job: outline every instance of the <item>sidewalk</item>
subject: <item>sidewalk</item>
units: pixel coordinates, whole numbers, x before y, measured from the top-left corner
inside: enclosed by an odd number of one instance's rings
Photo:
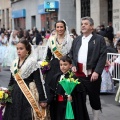
[[[117,94],[101,94],[101,100],[102,108],[102,112],[100,112],[100,120],[120,120],[120,103],[115,102],[115,95]],[[90,106],[88,96],[87,98],[87,105],[88,111],[90,118],[90,120],[93,120],[93,115],[92,110]]]

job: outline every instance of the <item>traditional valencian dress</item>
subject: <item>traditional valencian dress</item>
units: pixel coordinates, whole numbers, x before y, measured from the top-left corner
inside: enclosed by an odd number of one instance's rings
[[[8,66],[12,66],[11,65],[13,61],[14,60],[18,57],[17,54],[16,44],[20,41],[19,40],[17,36],[15,38],[11,37],[13,36],[11,35],[8,46],[5,53],[3,60],[2,66],[4,67]]]
[[[18,81],[14,78],[16,78],[14,73],[17,71],[15,70],[17,70],[24,82],[28,87],[29,90],[30,88],[30,84],[34,82],[36,86],[37,90],[37,91],[34,91],[33,89],[34,94],[36,94],[38,92],[39,97],[38,102],[46,102],[45,94],[44,93],[42,83],[40,77],[39,66],[36,60],[29,56],[23,63],[21,66],[18,66],[19,62],[19,59],[16,59],[13,63],[11,67],[11,78],[9,84],[9,86],[12,86],[13,84],[13,90],[11,96],[12,94],[12,103],[8,103],[6,106],[5,112],[4,115],[4,120],[39,120],[41,119],[37,119],[33,118],[33,113],[34,113],[32,108],[25,96],[21,90],[21,88],[18,84]]]
[[[114,68],[114,72],[116,73],[114,77],[120,80],[120,73],[119,74],[120,70],[120,54],[116,60],[115,61],[116,66],[115,64]],[[116,101],[120,103],[120,84],[119,85],[116,95],[115,100]],[[119,84],[120,82],[119,80]]]
[[[52,82],[52,78],[56,73],[60,72],[59,61],[60,57],[61,57],[68,54],[70,51],[72,44],[73,40],[70,36],[68,32],[65,33],[64,41],[60,44],[59,43],[57,39],[57,35],[56,34],[51,36],[50,37],[48,40],[47,46],[45,52],[46,50],[44,57],[45,58],[49,61],[50,61],[50,68],[48,72],[46,73],[45,82],[46,91],[48,100],[49,103],[51,101],[50,88],[48,85],[51,80]],[[51,110],[53,113],[49,113],[53,115],[52,117],[51,115],[51,119],[53,120],[54,115],[54,110]],[[52,104],[51,102],[50,104]],[[51,109],[51,107],[49,108]]]
[[[103,93],[114,93],[115,91],[114,86],[114,82],[113,82],[111,74],[109,70],[111,68],[109,66],[105,66],[102,73],[101,78],[102,76],[101,88],[100,92]]]
[[[46,52],[47,50],[46,60],[47,58],[50,62],[50,69],[46,75],[45,82],[46,85],[48,85],[50,81],[52,76],[53,76],[57,73],[60,72],[59,61],[60,57],[61,57],[68,54],[70,51],[72,44],[73,40],[70,36],[69,34],[66,34],[64,38],[64,40],[60,45],[57,39],[57,35],[50,36],[49,41],[48,39],[48,43],[47,47],[48,45]],[[49,99],[49,96],[48,97]]]
[[[64,89],[63,88],[59,83],[59,81],[61,81],[63,77],[67,79],[69,78],[70,74],[69,70],[66,74],[63,74],[62,72],[55,75],[52,80],[49,84],[50,88],[50,90],[52,101],[54,104],[54,106],[52,106],[54,109],[53,115],[51,115],[55,117],[51,120],[65,120],[66,108],[67,100],[67,96]],[[85,91],[85,90],[82,84],[81,83],[77,85],[74,89],[71,94],[72,98],[72,107],[74,115],[74,120],[90,120],[89,117],[87,110],[85,96],[86,98]]]
[[[5,37],[3,39],[0,35],[0,64],[4,63],[3,62],[3,60],[7,47],[7,37],[3,36]]]

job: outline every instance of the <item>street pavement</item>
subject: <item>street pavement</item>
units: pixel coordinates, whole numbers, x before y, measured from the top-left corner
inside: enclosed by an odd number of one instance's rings
[[[115,93],[113,94],[101,94],[100,98],[101,97],[102,108],[102,112],[100,114],[100,120],[120,120],[120,103],[115,102]],[[10,73],[9,69],[4,69],[4,71],[3,69],[1,73],[0,71],[0,85],[6,87],[7,87],[8,84],[10,79]],[[93,117],[91,106],[90,108],[88,97],[87,100],[87,105],[88,111],[90,118],[90,120],[92,120],[92,116]],[[116,90],[117,92],[117,88],[118,88],[117,86]]]

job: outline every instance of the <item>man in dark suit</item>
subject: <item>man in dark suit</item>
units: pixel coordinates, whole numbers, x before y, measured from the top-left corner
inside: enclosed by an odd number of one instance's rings
[[[99,111],[101,110],[100,93],[101,78],[101,74],[105,65],[106,61],[107,54],[106,50],[106,46],[104,38],[100,35],[94,34],[93,32],[94,26],[94,22],[92,18],[88,17],[84,17],[81,21],[81,29],[82,35],[77,37],[74,41],[71,50],[70,55],[72,59],[73,64],[72,71],[75,72],[76,76],[78,76],[81,83],[82,82],[84,84],[86,91],[87,95],[88,94],[90,102],[90,104],[93,110],[94,120],[99,120]]]

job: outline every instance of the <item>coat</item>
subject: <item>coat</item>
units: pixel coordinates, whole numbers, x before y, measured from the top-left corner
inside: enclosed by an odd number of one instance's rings
[[[86,67],[87,71],[89,69],[93,69],[96,73],[101,74],[105,65],[107,56],[107,51],[106,44],[104,39],[101,35],[95,34],[94,33],[88,44],[88,48],[87,63],[86,62],[87,69]],[[71,56],[73,66],[76,66],[77,69],[78,55],[78,53],[81,46],[82,38],[83,35],[80,35],[82,36],[78,36],[74,41],[70,52],[70,58]]]
[[[51,91],[50,89],[51,96],[52,100],[51,98],[50,108],[51,120],[65,120],[66,107],[67,103],[67,97],[65,93],[65,91],[61,85],[59,83],[60,78],[63,73],[57,73],[50,82],[49,84]],[[80,84],[76,85],[76,86],[72,92],[71,94],[72,98],[72,107],[75,119],[73,120],[90,120],[89,117],[86,105],[86,99],[84,86],[83,86],[81,82]],[[57,100],[58,95],[62,95],[64,99],[64,101],[60,102]],[[69,73],[66,73],[65,76],[65,78],[69,78]],[[75,79],[77,78],[74,75]]]

